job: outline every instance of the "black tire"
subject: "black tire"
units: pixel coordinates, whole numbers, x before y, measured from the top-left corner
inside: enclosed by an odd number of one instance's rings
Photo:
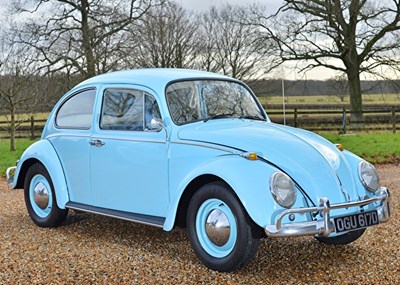
[[[316,236],[315,238],[319,241],[325,244],[334,245],[345,245],[353,242],[360,238],[364,233],[366,229],[358,229],[360,230],[351,231],[344,234],[332,237],[320,237]]]
[[[47,169],[40,163],[36,163],[29,168],[25,177],[24,186],[24,197],[27,210],[32,220],[40,227],[56,227],[65,221],[68,213],[68,209],[60,209],[57,205],[56,197],[53,184]],[[33,194],[35,189],[41,193],[41,196]]]
[[[234,271],[248,264],[254,257],[257,251],[259,244],[259,238],[255,238],[253,232],[255,226],[248,216],[246,211],[226,183],[218,182],[214,182],[202,186],[194,195],[190,201],[187,216],[187,233],[193,249],[198,258],[210,269],[223,272]],[[210,239],[206,232],[206,219],[215,210],[222,212],[229,223],[229,233],[224,237],[228,240],[223,242],[219,246]],[[217,239],[217,242],[221,241]]]

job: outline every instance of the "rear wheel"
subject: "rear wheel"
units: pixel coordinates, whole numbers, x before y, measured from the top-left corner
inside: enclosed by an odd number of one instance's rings
[[[253,237],[252,222],[241,204],[225,183],[217,182],[213,182],[202,187],[195,193],[190,202],[187,217],[187,232],[192,246],[197,256],[205,265],[211,269],[219,271],[232,271],[241,268],[250,262],[254,257],[258,248],[259,243],[259,239]]]
[[[24,185],[24,195],[26,207],[31,218],[39,227],[55,227],[64,222],[68,213],[68,209],[60,209],[57,205],[53,184],[49,174],[45,167],[40,163],[36,163],[29,168],[26,175]]]
[[[326,244],[335,245],[345,245],[353,242],[360,238],[364,233],[366,229],[358,229],[360,230],[351,231],[344,234],[332,237],[320,237],[316,236],[315,238],[319,241]]]

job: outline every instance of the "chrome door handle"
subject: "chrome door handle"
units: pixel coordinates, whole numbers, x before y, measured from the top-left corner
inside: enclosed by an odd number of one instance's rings
[[[104,145],[105,143],[100,140],[96,139],[98,140],[93,140],[89,141],[89,144],[93,146],[100,147]]]

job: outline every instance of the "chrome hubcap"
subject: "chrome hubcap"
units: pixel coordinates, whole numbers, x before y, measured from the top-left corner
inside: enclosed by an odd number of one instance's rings
[[[209,214],[206,221],[206,233],[210,241],[214,244],[218,246],[223,246],[228,242],[231,232],[231,227],[228,218],[224,212],[218,209],[213,209]]]
[[[34,189],[33,194],[34,201],[39,208],[43,210],[46,209],[49,203],[49,191],[45,185],[41,182],[37,183]]]

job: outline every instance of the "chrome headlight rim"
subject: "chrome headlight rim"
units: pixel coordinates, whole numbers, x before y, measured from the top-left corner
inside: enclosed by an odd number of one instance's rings
[[[273,173],[270,178],[270,191],[275,201],[281,206],[288,209],[292,207],[295,203],[297,199],[297,195],[295,185],[292,179],[287,174],[278,171],[278,172]],[[283,179],[281,178],[287,179],[290,185],[290,189],[287,189],[291,192],[292,198],[292,199],[288,201],[283,200],[281,196],[279,195],[278,191],[279,191],[276,187],[277,179]]]
[[[366,161],[360,161],[358,165],[358,172],[359,178],[362,184],[365,188],[367,190],[372,193],[377,193],[377,192],[380,188],[380,181],[379,176],[374,166],[370,163]],[[370,172],[371,170],[373,171],[369,173],[373,173],[375,177],[376,181],[376,187],[372,187],[366,180],[364,176],[363,172],[365,172],[366,168],[369,168]]]

